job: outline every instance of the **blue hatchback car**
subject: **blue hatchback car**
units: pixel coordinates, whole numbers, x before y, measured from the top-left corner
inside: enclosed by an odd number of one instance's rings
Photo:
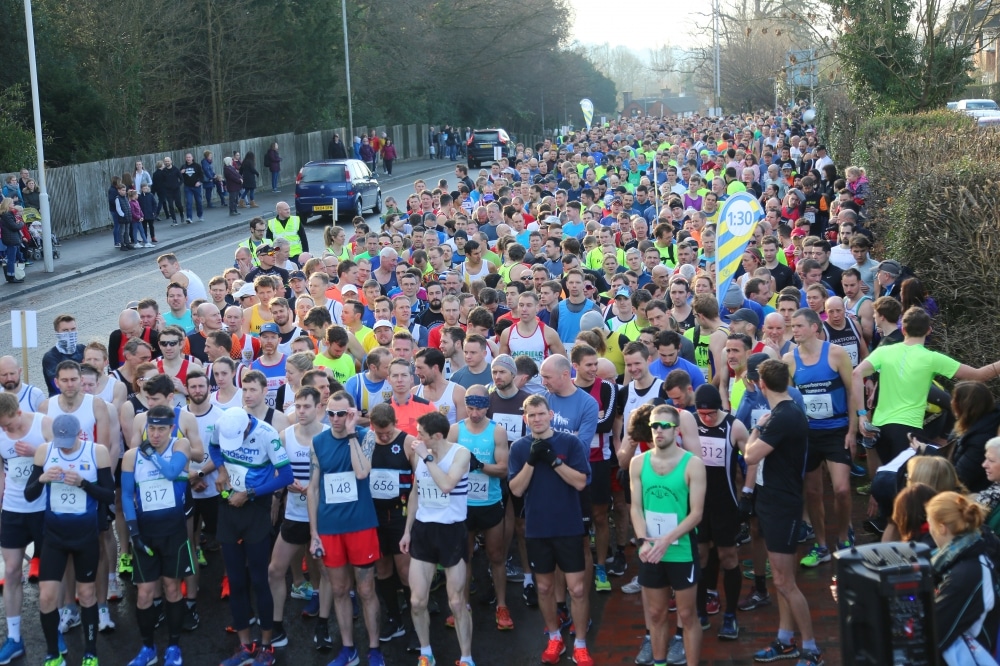
[[[299,171],[296,178],[295,201],[295,214],[305,221],[316,215],[322,216],[326,222],[340,216],[361,215],[367,208],[377,215],[382,209],[382,194],[378,181],[363,161],[352,159],[309,161]]]

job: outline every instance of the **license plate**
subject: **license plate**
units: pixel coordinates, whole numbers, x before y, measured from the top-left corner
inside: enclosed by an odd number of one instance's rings
[[[330,205],[319,205],[317,206],[313,206],[313,210],[316,211],[332,211],[334,206]]]
[[[482,144],[480,144],[480,147],[483,148],[492,148],[492,144],[486,143]]]

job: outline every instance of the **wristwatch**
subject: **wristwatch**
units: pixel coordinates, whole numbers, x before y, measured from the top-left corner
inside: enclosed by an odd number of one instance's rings
[[[864,409],[856,410],[856,414],[859,418],[860,417],[866,416],[868,412]]]
[[[434,455],[429,453],[424,459],[423,457],[423,462],[428,463],[436,461]]]
[[[198,470],[197,473],[198,478],[203,479],[205,476],[205,474],[203,470]]]
[[[256,492],[255,491],[252,487],[248,487],[246,491],[247,497],[249,501],[253,501],[254,500],[256,496]]]

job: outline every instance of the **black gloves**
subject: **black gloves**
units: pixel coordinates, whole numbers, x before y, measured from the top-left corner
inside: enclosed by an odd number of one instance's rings
[[[534,440],[531,445],[529,455],[526,462],[530,465],[535,466],[537,463],[542,462],[547,464],[549,463],[548,454],[551,450],[551,444],[545,440]]]
[[[147,555],[152,556],[154,555],[154,551],[143,542],[139,530],[137,520],[126,521],[129,534],[129,539],[134,552],[144,551]]]
[[[151,458],[155,453],[155,448],[148,440],[142,439],[139,445],[140,452],[146,457]]]
[[[738,514],[740,522],[745,522],[753,515],[754,505],[754,495],[751,493],[744,493],[741,497],[738,503]]]
[[[470,453],[470,472],[476,472],[484,468],[484,463],[477,459],[474,453]]]

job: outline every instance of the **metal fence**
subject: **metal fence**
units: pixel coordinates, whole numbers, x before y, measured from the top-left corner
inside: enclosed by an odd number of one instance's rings
[[[108,228],[112,223],[108,207],[107,193],[112,177],[134,172],[135,161],[141,160],[151,174],[157,161],[169,155],[177,166],[183,165],[185,153],[192,153],[198,163],[207,149],[212,152],[217,173],[222,173],[222,159],[237,150],[244,156],[251,151],[255,153],[257,168],[261,171],[260,188],[269,187],[270,175],[263,166],[264,156],[272,143],[277,140],[282,161],[280,184],[287,185],[293,183],[300,166],[311,160],[324,159],[327,154],[327,146],[334,133],[339,134],[350,156],[353,136],[344,127],[301,134],[289,133],[179,149],[162,153],[128,156],[46,170],[46,183],[49,196],[53,233],[64,238]],[[395,125],[371,128],[357,127],[359,137],[374,128],[379,135],[384,131],[393,140],[400,160],[427,157],[429,125]]]

